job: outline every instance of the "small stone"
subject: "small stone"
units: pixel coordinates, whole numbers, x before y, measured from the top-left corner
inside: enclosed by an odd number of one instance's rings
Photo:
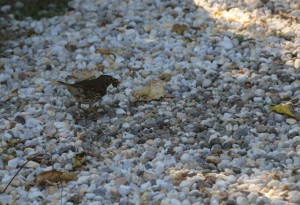
[[[182,201],[182,205],[191,205],[191,202],[187,199],[185,199]]]
[[[116,114],[118,115],[122,115],[126,114],[126,111],[124,109],[120,108],[116,110]]]
[[[151,160],[155,158],[156,157],[156,153],[155,153],[151,151],[146,151],[142,154],[142,158],[149,159]]]
[[[125,196],[129,194],[130,192],[130,186],[122,185],[120,185],[119,190],[119,194],[123,196]]]
[[[27,123],[26,122],[25,118],[23,116],[17,115],[19,116],[16,116],[14,120],[18,123],[23,124]]]
[[[240,205],[249,205],[249,203],[247,199],[248,198],[246,198],[242,196],[238,196],[236,200],[237,204]]]
[[[123,134],[123,138],[126,139],[133,139],[134,137],[134,135],[130,133],[127,132]]]
[[[256,192],[250,192],[250,193],[247,197],[250,203],[254,203],[256,201],[259,196]]]
[[[292,118],[288,118],[286,119],[286,123],[287,123],[291,125],[293,125],[297,123],[297,120]]]
[[[293,203],[300,204],[300,192],[296,190],[294,191],[290,191],[288,194],[288,200]]]
[[[190,188],[194,183],[194,181],[192,180],[183,180],[180,184],[179,186],[183,188],[183,187],[187,187]]]
[[[222,41],[218,44],[227,50],[232,49],[233,48],[233,44],[231,40],[232,39],[227,38],[229,37],[224,37],[223,41]]]
[[[300,58],[298,59],[296,59],[294,63],[294,67],[297,69],[299,69],[300,67]]]
[[[172,205],[181,205],[181,203],[178,199],[174,198],[172,198],[171,201]]]
[[[275,122],[276,122],[280,123],[284,121],[285,117],[283,115],[279,114],[275,114],[274,117]]]
[[[211,87],[212,81],[209,79],[205,79],[202,83],[202,87],[204,88],[208,88],[210,85]]]
[[[88,193],[84,195],[86,196],[85,197],[90,200],[94,199],[96,195],[93,193]]]
[[[145,181],[149,181],[153,180],[157,178],[157,176],[154,172],[150,171],[145,171],[143,174],[143,178]]]
[[[112,198],[115,200],[118,200],[120,197],[119,191],[117,189],[113,188],[109,191],[111,191]]]
[[[24,166],[27,168],[36,168],[40,166],[40,164],[34,161],[30,161]]]
[[[9,204],[13,204],[12,201],[12,196],[6,195],[8,194],[1,193],[0,198],[0,204],[6,205]]]
[[[126,178],[124,177],[119,177],[115,179],[116,184],[120,185],[124,184],[123,185],[127,183],[128,182]]]
[[[172,205],[171,200],[167,198],[163,199],[160,203],[160,205]]]
[[[257,124],[256,129],[258,133],[263,133],[267,132],[268,128],[266,126],[262,125],[258,125]]]
[[[9,5],[5,5],[3,6],[2,6],[0,10],[5,13],[11,10],[11,6]]]
[[[122,128],[126,129],[130,127],[130,124],[128,123],[124,123],[122,126]]]
[[[83,176],[79,177],[77,181],[79,185],[80,184],[89,184],[89,183],[91,179],[91,177],[89,176]]]
[[[10,160],[9,159],[7,166],[11,169],[16,169],[19,164],[19,160],[20,162],[19,158],[15,158]]]
[[[65,127],[65,123],[63,122],[54,122],[53,124],[57,129]]]
[[[147,182],[141,185],[141,191],[145,191],[146,189],[150,188],[152,184],[151,183],[150,181]]]
[[[186,162],[194,160],[193,159],[191,155],[187,153],[185,153],[181,156],[180,160],[183,162]]]
[[[32,200],[39,198],[44,198],[44,197],[43,193],[35,189],[28,194],[28,198]]]
[[[216,165],[217,164],[221,161],[219,158],[220,157],[213,156],[209,156],[206,158],[206,162],[208,163],[212,163]]]

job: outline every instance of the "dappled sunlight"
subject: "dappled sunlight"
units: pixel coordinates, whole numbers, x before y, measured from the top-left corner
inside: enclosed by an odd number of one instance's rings
[[[291,14],[284,13],[284,11],[278,10],[275,9],[273,13],[269,11],[265,12],[252,6],[253,8],[245,6],[240,6],[237,2],[235,6],[227,6],[226,3],[220,4],[214,2],[213,6],[202,0],[194,0],[195,5],[199,7],[204,8],[213,19],[216,20],[215,27],[212,34],[216,34],[222,32],[231,32],[234,34],[238,34],[245,35],[245,37],[252,38],[257,37],[259,38],[274,37],[272,36],[281,37],[284,39],[289,41],[299,36],[299,32],[295,32],[300,29],[299,19]],[[294,25],[290,26],[292,22]]]
[[[208,197],[210,198],[210,202],[217,199],[219,203],[222,202],[226,202],[230,199],[236,200],[236,197],[240,196],[248,198],[249,202],[254,203],[258,202],[260,200],[268,201],[268,203],[282,202],[288,199],[297,201],[297,195],[289,195],[289,192],[294,189],[288,185],[290,184],[287,180],[288,176],[283,173],[275,171],[261,171],[258,169],[253,169],[257,171],[250,175],[237,175],[230,169],[220,172],[212,170],[208,170],[188,169],[184,168],[180,169],[173,167],[167,171],[171,181],[176,190],[180,192],[188,187],[192,188],[195,190],[194,194],[204,198]]]

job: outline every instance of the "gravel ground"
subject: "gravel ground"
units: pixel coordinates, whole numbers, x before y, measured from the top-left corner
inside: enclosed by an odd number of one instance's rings
[[[300,94],[300,5],[298,0],[246,0],[227,1],[217,0],[172,1],[155,0],[74,0],[69,5],[74,9],[63,15],[37,21],[29,18],[19,21],[9,18],[10,7],[5,6],[0,9],[8,15],[0,18],[1,32],[15,37],[2,42],[0,74],[0,187],[2,191],[26,160],[32,159],[19,173],[5,192],[0,195],[0,204],[121,204],[186,205],[195,204],[226,205],[270,204],[275,205],[300,204],[300,128],[298,120],[268,111],[268,106],[292,100],[297,105]],[[122,81],[118,88],[108,87],[108,94],[92,109],[78,110],[74,99],[64,86],[53,85],[53,81],[73,82],[90,74],[108,74]],[[166,83],[166,94],[162,99],[145,102],[135,102],[132,95],[133,91],[158,78]],[[35,182],[31,188],[27,186],[39,174],[53,169],[76,174],[77,179],[53,185]],[[42,160],[33,159],[33,154],[46,154]],[[75,159],[81,159],[80,163],[74,163]]]

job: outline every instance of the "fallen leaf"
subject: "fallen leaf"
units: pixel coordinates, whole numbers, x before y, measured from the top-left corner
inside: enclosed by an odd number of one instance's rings
[[[97,53],[104,55],[113,55],[115,58],[115,55],[111,50],[107,49],[97,49],[96,52]]]
[[[294,118],[298,120],[300,119],[300,113],[294,110],[292,104],[290,103],[284,103],[280,104],[272,106],[270,104],[269,109],[270,110],[277,113],[286,115],[290,117]]]
[[[174,24],[172,27],[172,31],[177,33],[181,35],[183,35],[185,31],[186,31],[190,28],[186,25],[182,24]]]
[[[50,170],[52,171],[47,171],[37,175],[33,182],[31,182],[24,188],[27,190],[28,190],[33,186],[50,185],[54,185],[58,182],[68,181],[72,181],[77,179],[77,175],[75,173],[56,171],[58,170]]]
[[[165,96],[166,95],[165,86],[167,84],[163,81],[159,80],[152,80],[144,87],[140,89],[133,91],[132,97],[133,96],[136,100],[137,101],[145,101],[147,102],[153,100],[158,100]]]

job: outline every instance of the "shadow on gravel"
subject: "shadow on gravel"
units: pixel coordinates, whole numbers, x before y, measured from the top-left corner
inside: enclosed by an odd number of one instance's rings
[[[8,55],[3,53],[3,49],[7,48],[6,41],[16,40],[17,39],[25,36],[30,37],[35,34],[34,29],[27,30],[23,30],[19,28],[14,28],[11,24],[11,18],[14,18],[18,20],[23,20],[29,17],[35,20],[39,20],[42,18],[49,18],[54,16],[61,15],[71,9],[67,7],[70,0],[9,0],[0,0],[0,37],[0,57],[4,57]]]
[[[46,18],[64,14],[68,9],[68,2],[71,0],[42,0],[44,1],[36,0],[0,0],[0,7],[2,7],[2,12],[1,10],[0,16],[1,16],[5,15],[6,11],[10,11],[11,9],[10,15],[14,15],[14,16],[17,20],[21,20],[27,18],[25,17],[30,17],[36,20],[38,20],[45,17]]]

